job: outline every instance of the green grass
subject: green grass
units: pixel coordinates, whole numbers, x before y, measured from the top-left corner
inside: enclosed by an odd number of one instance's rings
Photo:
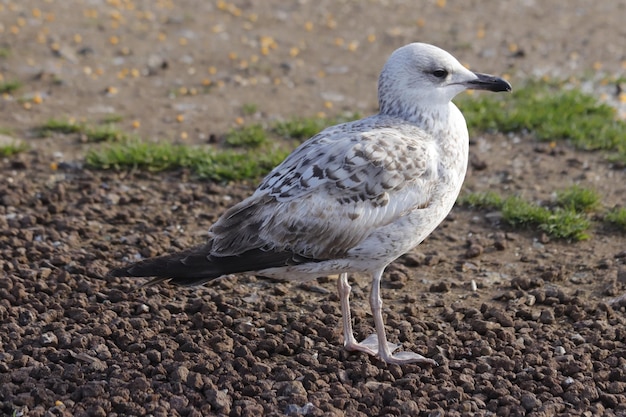
[[[320,118],[303,118],[294,118],[282,122],[278,122],[274,125],[273,130],[275,133],[282,137],[302,140],[303,139],[307,139],[318,133],[326,127],[326,123],[324,119]]]
[[[626,232],[626,208],[614,208],[604,215],[604,220],[605,222],[620,229],[621,231]]]
[[[217,151],[207,148],[182,145],[175,145],[168,143],[148,143],[135,140],[120,143],[113,143],[100,149],[92,149],[86,156],[87,165],[96,169],[127,169],[131,168],[152,171],[161,171],[185,168],[189,169],[201,178],[207,178],[218,181],[231,180],[240,180],[260,177],[268,172],[288,155],[288,151],[273,149],[260,153],[256,151],[245,152],[225,151]]]
[[[584,213],[580,213],[565,209],[556,209],[551,214],[546,221],[538,225],[540,229],[544,231],[553,238],[575,241],[587,240],[590,236],[587,232],[591,226],[591,222]]]
[[[22,83],[18,81],[7,81],[5,82],[0,82],[0,94],[10,94],[22,87]]]
[[[28,145],[21,141],[14,141],[16,142],[0,145],[0,157],[9,157],[22,152],[28,150]]]
[[[83,134],[88,142],[101,142],[122,141],[129,138],[128,134],[118,129],[111,123],[107,123],[95,126],[91,126],[84,123],[79,123],[66,119],[50,119],[37,129],[40,136],[48,136],[53,133],[70,134]]]
[[[494,192],[489,191],[482,193],[472,193],[466,194],[460,197],[458,201],[459,205],[467,206],[478,209],[500,209],[503,204],[503,200],[501,196]]]
[[[503,218],[510,225],[516,227],[537,227],[552,237],[562,239],[577,241],[588,239],[589,235],[585,232],[590,228],[590,223],[584,213],[580,213],[570,209],[557,208],[552,210],[548,208],[532,203],[525,201],[518,197],[510,197],[505,199],[501,209]]]
[[[11,54],[11,50],[8,48],[4,47],[0,47],[0,58],[8,58]]]
[[[572,210],[576,212],[591,212],[599,208],[601,197],[596,191],[584,188],[577,185],[574,185],[564,190],[557,192],[557,204],[561,207]]]
[[[584,240],[589,238],[587,231],[591,225],[586,213],[598,207],[599,202],[595,201],[593,205],[585,204],[571,204],[570,199],[564,198],[560,201],[557,197],[557,205],[553,207],[547,207],[534,203],[529,202],[519,197],[513,196],[504,198],[493,192],[473,193],[465,195],[458,200],[459,204],[479,209],[501,210],[503,221],[513,227],[520,228],[538,228],[554,238],[576,241]],[[589,190],[573,187],[556,194],[560,196],[571,196],[588,195],[593,193]],[[574,201],[579,202],[578,198],[570,198]],[[588,199],[583,200],[588,203]]]
[[[78,133],[82,133],[87,127],[83,124],[78,123],[65,119],[54,119],[54,118],[47,121],[37,129],[41,136],[47,136],[54,132],[57,133],[67,134]]]
[[[103,118],[101,122],[104,124],[111,124],[120,122],[125,118],[121,115],[117,114],[110,114],[103,117]]]
[[[268,141],[268,137],[266,132],[260,124],[254,124],[235,129],[231,129],[227,134],[224,141],[227,146],[234,147],[251,147],[255,148],[267,143]]]
[[[584,93],[577,89],[570,89],[562,83],[549,83],[532,81],[518,87],[510,96],[497,96],[483,95],[469,99],[461,99],[458,103],[465,116],[469,127],[473,130],[493,130],[505,133],[529,131],[540,140],[545,141],[569,140],[577,148],[587,150],[609,150],[618,151],[610,158],[626,162],[626,122],[617,119],[616,110],[607,104],[601,103],[594,97]]]
[[[258,105],[253,103],[247,103],[243,105],[241,110],[244,115],[249,116],[256,114],[258,111]]]
[[[127,139],[128,135],[111,124],[107,124],[99,126],[91,127],[86,127],[83,132],[89,142],[107,142],[122,141]]]
[[[86,156],[86,165],[94,169],[140,169],[154,172],[179,169],[188,169],[198,176],[218,181],[231,180],[256,179],[266,174],[283,160],[292,149],[292,145],[287,145],[284,150],[273,144],[272,139],[279,139],[279,135],[289,138],[308,138],[328,126],[358,118],[357,113],[333,118],[295,118],[285,122],[278,123],[267,129],[259,124],[254,124],[231,130],[225,135],[224,146],[228,148],[239,148],[223,150],[166,143],[147,143],[119,132],[110,125],[106,125],[95,128],[88,125],[53,119],[41,127],[41,132],[81,133],[88,136],[91,142],[106,141],[107,145],[89,150]],[[257,110],[255,105],[248,105],[241,111],[250,112]]]
[[[310,138],[325,128],[333,125],[350,121],[360,118],[359,113],[351,113],[333,118],[317,117],[296,117],[282,122],[278,122],[273,126],[272,131],[282,137],[301,140]]]

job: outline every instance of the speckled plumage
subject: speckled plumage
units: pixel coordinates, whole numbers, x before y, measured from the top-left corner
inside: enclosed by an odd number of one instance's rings
[[[270,250],[290,250],[304,256],[320,260],[335,259],[348,256],[351,249],[358,247],[373,231],[392,223],[416,207],[428,207],[435,191],[438,167],[434,141],[414,126],[392,117],[374,117],[333,127],[325,130],[305,143],[269,174],[252,196],[227,211],[210,230],[216,253],[232,255],[241,254],[253,246]],[[237,234],[242,224],[251,224],[245,237]]]
[[[467,88],[508,91],[511,86],[502,79],[470,72],[445,51],[430,45],[415,43],[396,50],[384,67],[379,80],[380,113],[360,120],[327,128],[301,145],[266,177],[253,195],[226,211],[210,229],[207,244],[182,253],[148,260],[111,271],[114,276],[155,276],[157,281],[169,279],[176,283],[188,285],[204,282],[226,274],[248,271],[289,280],[304,280],[335,273],[341,274],[338,284],[342,307],[346,348],[378,355],[387,362],[435,362],[411,352],[402,352],[392,355],[395,345],[387,344],[381,315],[380,279],[386,266],[395,259],[421,243],[447,215],[458,195],[465,175],[468,157],[468,131],[463,116],[450,99]],[[372,275],[372,292],[370,300],[377,334],[361,343],[354,341],[350,322],[348,272],[360,272]]]

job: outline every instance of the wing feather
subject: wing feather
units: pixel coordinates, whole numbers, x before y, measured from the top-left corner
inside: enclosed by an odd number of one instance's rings
[[[364,239],[374,230],[393,222],[413,209],[428,206],[437,174],[437,149],[433,139],[418,128],[395,119],[367,127],[368,119],[328,128],[307,141],[269,174],[252,196],[231,208],[215,223],[210,232],[213,243],[213,256],[237,255],[254,248],[269,250],[289,250],[306,257],[318,259],[330,259],[340,257]]]

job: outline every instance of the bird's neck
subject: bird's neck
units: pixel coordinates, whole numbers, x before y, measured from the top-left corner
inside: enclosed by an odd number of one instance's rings
[[[435,136],[441,133],[443,129],[448,129],[451,117],[458,111],[453,103],[449,102],[444,104],[438,105],[421,106],[413,103],[404,103],[401,105],[395,105],[391,104],[383,105],[381,104],[380,113],[388,116],[400,118]]]

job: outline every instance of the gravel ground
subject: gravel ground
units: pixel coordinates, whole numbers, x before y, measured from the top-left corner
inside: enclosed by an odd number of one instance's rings
[[[425,243],[387,268],[383,288],[387,329],[391,339],[440,363],[437,367],[387,365],[369,356],[343,351],[339,305],[332,276],[298,286],[247,275],[229,277],[199,289],[181,289],[165,285],[143,288],[130,279],[103,280],[108,269],[134,258],[154,256],[202,242],[208,227],[226,208],[253,192],[255,183],[218,184],[196,179],[185,173],[102,172],[86,170],[79,163],[89,145],[72,136],[32,137],[32,129],[51,117],[93,121],[111,114],[124,115],[120,126],[146,137],[198,144],[241,123],[356,110],[366,114],[375,110],[375,81],[383,62],[393,49],[414,39],[439,44],[479,70],[519,78],[564,75],[596,84],[624,71],[625,1],[518,2],[432,1],[416,7],[414,2],[292,2],[44,1],[0,1],[0,45],[11,52],[0,59],[2,79],[23,81],[22,98],[0,98],[0,124],[31,145],[31,151],[0,162],[0,414],[10,416],[204,416],[215,415],[400,416],[520,416],[626,416],[626,286],[626,249],[623,235],[599,226],[588,241],[575,244],[550,240],[537,231],[513,231],[500,224],[496,214],[457,208]],[[624,203],[626,171],[607,165],[603,155],[538,144],[529,136],[487,134],[472,139],[472,162],[465,189],[517,193],[534,200],[544,200],[575,182],[599,190],[607,207]],[[355,330],[359,339],[372,332],[367,279],[352,276]],[[609,85],[603,86],[599,98],[620,103]],[[245,103],[256,103],[260,110],[252,116],[241,112]]]

